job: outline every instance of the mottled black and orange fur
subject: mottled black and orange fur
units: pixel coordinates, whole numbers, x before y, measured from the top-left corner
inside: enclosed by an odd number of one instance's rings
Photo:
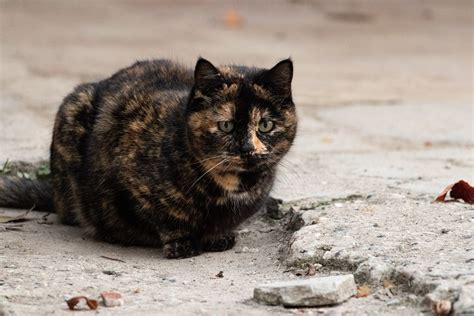
[[[99,82],[82,84],[64,99],[56,118],[51,149],[51,186],[54,209],[64,223],[81,225],[98,238],[111,242],[137,245],[164,246],[165,255],[170,258],[188,257],[204,251],[221,251],[231,248],[234,243],[233,228],[264,206],[273,185],[277,164],[288,151],[295,137],[297,122],[291,91],[293,67],[291,60],[284,60],[270,70],[236,66],[214,67],[208,60],[200,59],[194,71],[167,60],[143,61],[121,70],[108,79]],[[42,188],[40,183],[33,183],[29,180],[2,179],[0,183],[0,205],[19,206],[21,194],[28,196]],[[271,119],[276,124],[270,133],[260,133],[257,129],[260,119]],[[217,122],[232,120],[236,126],[230,134],[218,130]],[[16,205],[9,189],[17,185]],[[36,189],[19,190],[22,184],[28,183]],[[31,201],[39,205],[47,204],[30,196]]]

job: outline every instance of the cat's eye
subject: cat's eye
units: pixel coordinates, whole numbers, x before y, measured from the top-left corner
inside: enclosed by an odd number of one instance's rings
[[[220,130],[227,133],[231,132],[234,128],[234,123],[231,121],[221,121],[217,123]]]
[[[259,131],[263,133],[267,133],[271,131],[272,130],[274,126],[274,122],[269,120],[263,120],[261,121],[260,122],[258,128]]]

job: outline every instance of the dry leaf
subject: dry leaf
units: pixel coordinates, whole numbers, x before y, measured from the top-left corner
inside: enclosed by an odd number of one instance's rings
[[[455,184],[451,190],[450,195],[453,199],[461,199],[465,201],[466,203],[470,204],[474,204],[474,187],[470,186],[469,183],[466,182],[462,180]]]
[[[225,15],[224,21],[225,21],[226,26],[232,28],[236,28],[241,26],[243,21],[242,17],[237,10],[228,10]]]
[[[446,316],[450,314],[452,306],[451,302],[448,300],[439,300],[441,301],[434,302],[432,307],[434,312],[436,316]]]
[[[371,294],[371,290],[367,285],[357,286],[357,291],[356,298],[361,298],[369,296]]]
[[[306,273],[306,274],[310,276],[314,276],[316,273],[316,269],[315,265],[309,263],[308,265],[308,269]]]
[[[93,299],[86,299],[86,302],[89,308],[93,310],[97,309],[98,305],[98,301]]]
[[[455,184],[450,184],[452,185],[449,185],[436,197],[435,201],[438,202],[444,202],[447,194],[452,188],[454,185]]]
[[[74,297],[66,301],[67,304],[70,310],[74,310],[81,300],[85,300],[86,303],[88,307],[92,310],[93,310],[97,309],[98,305],[98,304],[97,300],[86,298],[88,297],[82,296],[76,296],[78,297]]]
[[[383,281],[383,287],[386,289],[390,289],[394,287],[394,284],[389,280],[387,279]]]
[[[466,181],[461,180],[456,183],[450,185],[445,188],[437,197],[435,201],[438,202],[445,202],[446,197],[449,191],[451,198],[456,199],[460,199],[464,200],[467,204],[474,204],[474,187],[470,186]]]
[[[328,137],[322,137],[321,140],[322,143],[329,144],[334,142],[333,138],[326,136]]]

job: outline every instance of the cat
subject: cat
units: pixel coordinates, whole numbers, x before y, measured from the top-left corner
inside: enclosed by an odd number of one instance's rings
[[[234,228],[263,207],[268,200],[279,162],[290,149],[297,131],[297,117],[292,95],[293,62],[289,59],[283,60],[269,70],[243,66],[216,66],[201,57],[196,64],[194,70],[168,60],[140,61],[102,81],[82,84],[64,99],[56,116],[50,154],[50,180],[33,180],[10,177],[0,177],[0,206],[54,210],[64,224],[79,225],[99,239],[114,243],[162,247],[166,258],[183,258],[197,255],[205,251],[222,251],[232,248],[235,243]]]

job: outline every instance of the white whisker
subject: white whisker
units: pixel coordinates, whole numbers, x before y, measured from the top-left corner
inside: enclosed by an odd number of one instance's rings
[[[205,172],[197,179],[196,179],[187,191],[186,193],[187,195],[190,191],[198,182],[200,180],[207,174],[220,165],[225,162],[229,160],[228,158],[226,159],[224,159]]]

